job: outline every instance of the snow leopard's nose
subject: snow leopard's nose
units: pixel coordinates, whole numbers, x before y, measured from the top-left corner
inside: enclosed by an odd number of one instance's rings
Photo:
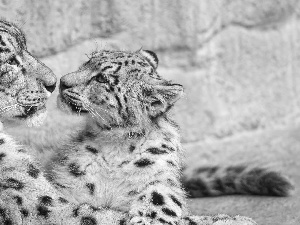
[[[66,89],[74,87],[78,85],[87,83],[91,78],[89,72],[91,71],[87,70],[79,70],[65,75],[61,77],[60,82],[60,90],[61,92]]]
[[[23,63],[23,70],[22,70],[27,76],[35,78],[38,81],[42,83],[42,84],[48,92],[52,93],[55,89],[57,80],[57,78],[51,69],[47,67],[44,63],[35,58],[29,53],[25,51],[23,55],[24,58]]]
[[[56,86],[56,83],[52,84],[54,85],[44,85],[47,91],[51,93],[55,90]]]
[[[61,81],[60,82],[59,91],[62,92],[66,89],[70,88],[73,86],[68,86],[65,82]]]

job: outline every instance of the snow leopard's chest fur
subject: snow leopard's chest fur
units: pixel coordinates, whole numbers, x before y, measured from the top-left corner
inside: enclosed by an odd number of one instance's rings
[[[133,198],[150,183],[168,179],[164,171],[169,170],[173,175],[177,176],[180,166],[180,161],[177,154],[181,147],[175,129],[166,122],[164,129],[151,131],[146,133],[131,133],[126,135],[117,133],[111,134],[107,133],[103,135],[99,134],[95,137],[86,137],[83,131],[74,139],[76,141],[58,156],[48,172],[49,176],[60,190],[72,201],[77,202],[86,202],[98,207],[111,208],[122,210],[127,210]],[[177,183],[175,179],[169,182]]]

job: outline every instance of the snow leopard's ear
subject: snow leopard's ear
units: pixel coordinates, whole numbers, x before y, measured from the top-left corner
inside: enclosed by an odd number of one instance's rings
[[[168,105],[172,105],[178,100],[181,98],[184,92],[183,86],[179,84],[167,83],[169,84],[158,86],[157,85],[156,90],[159,95],[163,97],[162,98]]]
[[[141,49],[140,48],[139,53],[143,55],[144,57],[150,64],[151,65],[156,69],[158,67],[158,63],[159,61],[157,56],[156,53],[153,52],[149,50],[145,50]]]
[[[152,94],[149,99],[150,101],[149,109],[149,113],[150,117],[156,117],[163,114],[169,110],[175,103],[175,102],[181,98],[184,92],[183,86],[178,84],[173,84],[168,82],[166,83],[161,85],[157,85],[153,87],[152,92]]]

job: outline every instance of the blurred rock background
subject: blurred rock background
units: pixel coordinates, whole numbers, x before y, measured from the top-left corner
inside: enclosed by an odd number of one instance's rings
[[[161,75],[184,85],[186,94],[174,110],[174,115],[182,129],[182,139],[187,150],[187,162],[191,165],[219,163],[231,164],[245,161],[253,163],[268,164],[290,176],[300,186],[300,159],[298,155],[300,144],[299,132],[300,110],[300,21],[300,5],[298,0],[116,0],[43,0],[0,0],[0,12],[2,17],[19,25],[27,35],[29,49],[54,71],[58,77],[77,69],[80,64],[88,59],[86,55],[97,49],[118,49],[135,51],[140,48],[152,50],[158,54],[160,61],[159,71]],[[251,216],[262,224],[299,224],[300,197],[297,202],[289,198],[272,200],[230,197],[206,200],[194,200],[191,204],[195,213],[227,213]],[[58,139],[72,131],[81,119],[64,115],[54,109],[57,90],[49,103],[50,112],[45,125],[37,129],[12,129],[11,133],[28,141],[33,137],[41,139],[51,136]]]

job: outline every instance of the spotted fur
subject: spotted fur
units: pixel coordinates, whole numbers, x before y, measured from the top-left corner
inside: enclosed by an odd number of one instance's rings
[[[202,217],[189,217],[186,205],[186,195],[180,181],[183,153],[177,125],[170,119],[168,113],[175,103],[183,94],[182,86],[163,79],[157,72],[158,59],[154,52],[141,50],[137,52],[111,51],[103,50],[92,54],[90,60],[82,65],[78,71],[62,76],[60,83],[60,94],[58,100],[59,107],[68,112],[79,113],[87,117],[87,123],[85,127],[72,137],[72,140],[61,147],[51,163],[46,168],[47,174],[57,188],[69,199],[79,202],[85,202],[97,208],[105,208],[128,213],[128,218],[120,223],[139,224],[204,224]],[[250,224],[255,224],[252,220]]]
[[[45,177],[37,162],[29,155],[27,149],[17,144],[10,136],[6,134],[0,128],[0,224],[9,225],[34,225],[59,224],[66,225],[73,224],[75,225],[100,224],[104,214],[100,209],[94,210],[88,204],[80,204],[67,200]],[[8,125],[12,122],[24,122],[28,125],[37,125],[41,123],[46,111],[45,105],[46,101],[55,87],[56,78],[50,69],[31,55],[27,50],[25,37],[21,30],[14,25],[5,21],[0,21],[0,120]],[[122,214],[114,211],[115,218],[120,220]],[[73,173],[77,174],[76,166]],[[75,208],[78,214],[74,216]]]
[[[258,167],[252,167],[249,165],[236,165],[238,166],[218,167],[214,166],[208,167],[200,167],[195,169],[190,173],[186,173],[182,178],[183,184],[188,193],[188,196],[193,198],[197,197],[225,195],[242,194],[258,195],[283,196],[288,196],[294,188],[289,179],[288,179],[280,173],[266,168]]]

